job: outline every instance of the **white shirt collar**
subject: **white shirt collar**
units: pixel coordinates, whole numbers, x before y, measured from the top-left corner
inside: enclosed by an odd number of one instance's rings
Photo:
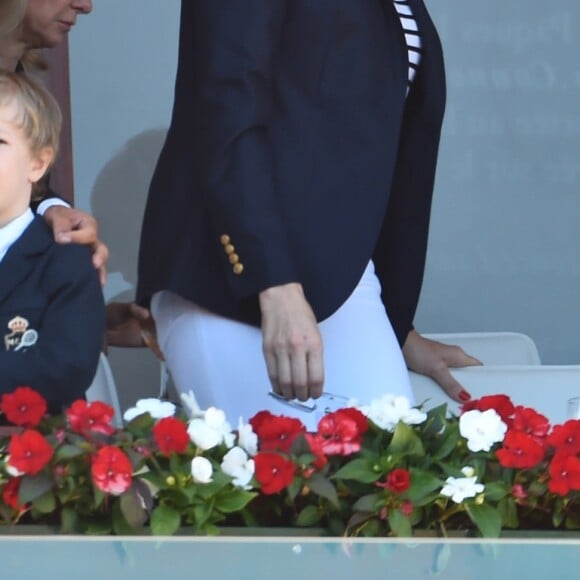
[[[29,207],[23,214],[10,222],[5,226],[0,228],[0,262],[2,261],[10,247],[15,243],[34,219],[34,215],[31,209]]]

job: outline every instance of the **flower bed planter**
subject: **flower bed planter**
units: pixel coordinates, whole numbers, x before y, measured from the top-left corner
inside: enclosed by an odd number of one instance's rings
[[[429,537],[475,536],[502,537],[555,537],[572,537],[568,529],[580,529],[580,419],[553,426],[534,410],[514,406],[506,396],[491,396],[472,402],[460,417],[449,417],[445,406],[424,412],[402,397],[386,396],[366,407],[340,409],[322,417],[316,433],[308,433],[300,421],[262,411],[234,432],[220,409],[201,411],[189,397],[190,416],[175,416],[175,405],[155,400],[137,403],[122,430],[110,425],[114,410],[100,402],[75,401],[62,416],[46,417],[46,402],[31,389],[25,387],[1,398],[0,409],[17,429],[0,434],[0,534],[160,535],[281,536],[426,537],[425,527],[443,532],[428,532]]]

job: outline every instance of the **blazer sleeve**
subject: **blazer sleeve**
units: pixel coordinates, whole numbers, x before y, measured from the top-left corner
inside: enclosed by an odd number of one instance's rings
[[[273,103],[273,67],[288,0],[197,0],[183,3],[181,41],[189,43],[188,58],[181,54],[175,97],[185,90],[192,98],[181,105],[189,108],[187,115],[194,120],[190,133],[194,150],[195,176],[199,176],[204,198],[231,291],[236,300],[243,300],[268,287],[299,280],[288,243],[285,228],[277,203],[277,191],[273,173],[271,122]],[[243,273],[235,274],[226,252],[222,251],[225,240],[229,241],[243,266]],[[194,86],[184,86],[179,77],[188,79]],[[184,15],[192,21],[184,21]]]
[[[92,265],[88,249],[77,245],[63,246],[55,245],[42,286],[39,290],[50,297],[38,333],[37,344],[24,351],[0,351],[0,394],[13,391],[17,386],[24,385],[32,387],[46,398],[51,412],[56,412],[76,399],[82,398],[93,380],[103,342],[105,327],[105,313],[103,297],[97,274]]]

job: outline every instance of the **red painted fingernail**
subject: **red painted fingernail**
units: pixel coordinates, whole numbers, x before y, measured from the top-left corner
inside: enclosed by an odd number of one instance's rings
[[[461,401],[465,402],[470,400],[471,399],[471,395],[466,391],[464,390],[459,393],[459,397]]]

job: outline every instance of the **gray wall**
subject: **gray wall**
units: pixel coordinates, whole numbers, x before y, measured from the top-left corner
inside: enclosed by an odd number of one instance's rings
[[[489,0],[482,2],[451,0],[426,1],[442,35],[448,70],[448,103],[432,217],[427,271],[416,326],[424,332],[507,330],[526,332],[535,340],[545,363],[580,363],[578,296],[580,289],[580,247],[576,224],[580,216],[579,178],[580,120],[580,60],[575,38],[580,27],[580,6],[577,0],[562,0],[554,5],[541,0]],[[175,69],[179,6],[178,0],[99,0],[92,15],[81,19],[70,37],[76,193],[78,206],[93,212],[100,222],[102,236],[111,247],[110,273],[106,291],[107,300],[131,300],[135,283],[138,234],[148,184],[170,117]],[[141,395],[156,393],[158,375],[156,362],[148,352],[112,349],[111,360],[125,406]]]

